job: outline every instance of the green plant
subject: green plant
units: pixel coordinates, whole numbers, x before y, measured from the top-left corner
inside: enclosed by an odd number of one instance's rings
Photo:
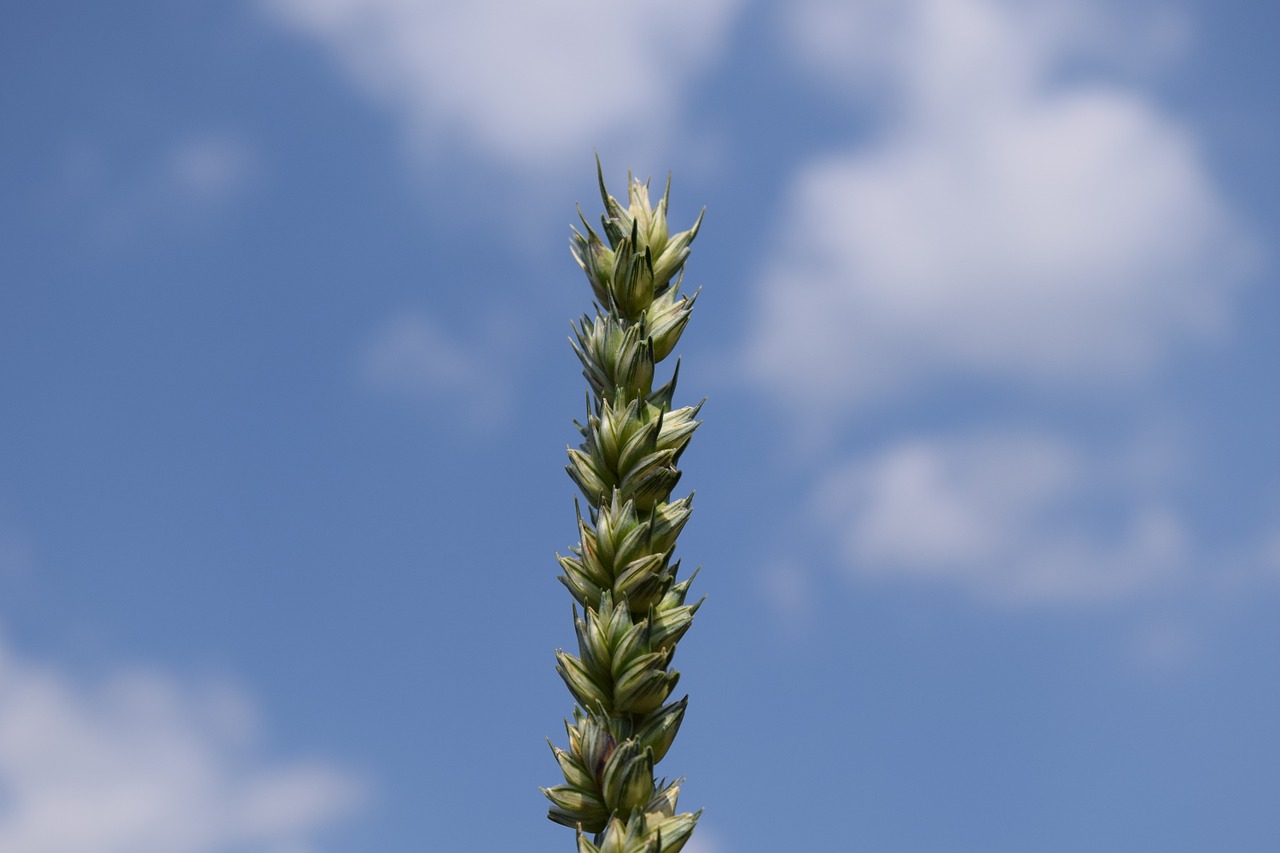
[[[689,319],[697,295],[680,295],[683,268],[703,216],[687,231],[670,236],[666,222],[671,178],[655,210],[650,204],[647,184],[628,176],[629,205],[624,207],[608,193],[597,157],[599,186],[606,213],[601,218],[604,240],[582,219],[585,235],[574,229],[572,252],[589,279],[596,301],[595,317],[583,315],[571,340],[589,386],[586,423],[577,425],[584,440],[578,449],[570,448],[568,471],[589,506],[586,520],[577,502],[579,543],[557,559],[564,573],[559,579],[573,595],[578,655],[557,650],[557,670],[578,704],[567,727],[568,750],[551,746],[566,783],[543,791],[551,801],[550,820],[577,829],[578,853],[677,853],[687,842],[701,813],[676,813],[680,781],[655,780],[653,767],[667,754],[685,713],[688,697],[668,702],[680,674],[669,669],[677,645],[701,603],[684,603],[693,577],[678,581],[679,561],[672,561],[676,540],[690,515],[692,495],[672,501],[671,492],[681,477],[677,464],[697,425],[699,405],[672,409],[679,362],[668,382],[654,389],[655,366],[672,352]]]

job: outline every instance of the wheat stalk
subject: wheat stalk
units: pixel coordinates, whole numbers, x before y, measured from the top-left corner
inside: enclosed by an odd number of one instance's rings
[[[603,204],[603,241],[578,210],[586,235],[574,229],[571,251],[587,276],[596,299],[595,316],[583,315],[570,338],[589,386],[586,423],[577,425],[584,441],[570,450],[567,469],[589,507],[585,519],[578,504],[578,544],[557,559],[564,573],[559,579],[573,596],[578,655],[557,650],[558,671],[576,701],[572,722],[566,720],[568,749],[551,746],[566,783],[543,791],[552,803],[549,819],[577,830],[578,853],[678,853],[688,840],[701,813],[676,813],[680,782],[654,779],[654,766],[666,755],[684,716],[688,698],[669,701],[680,674],[669,669],[677,643],[689,628],[700,603],[684,603],[694,575],[678,581],[679,560],[672,562],[676,539],[690,516],[692,495],[674,500],[670,497],[681,476],[677,464],[697,425],[699,405],[672,409],[679,363],[668,382],[654,389],[655,366],[673,351],[688,321],[697,295],[680,294],[683,268],[703,215],[687,231],[670,236],[666,222],[671,178],[656,208],[650,205],[648,185],[628,176],[628,207],[608,194],[598,156],[597,171]]]

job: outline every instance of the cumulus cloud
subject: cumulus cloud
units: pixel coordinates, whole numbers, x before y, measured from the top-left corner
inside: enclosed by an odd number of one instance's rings
[[[519,165],[582,157],[583,152],[621,135],[651,138],[678,117],[685,83],[716,56],[739,0],[706,0],[696,3],[656,0],[642,4],[599,3],[581,0],[528,3],[515,0],[476,0],[466,3],[412,0],[262,0],[271,18],[331,49],[349,75],[370,95],[400,111],[418,140],[458,137],[496,158]]]
[[[18,654],[6,645],[0,645],[0,849],[33,853],[215,853],[219,851],[308,849],[322,828],[355,812],[365,795],[363,784],[349,773],[322,761],[279,762],[263,759],[252,712],[243,696],[225,687],[191,686],[157,673],[127,672],[93,683]]]
[[[1055,437],[1027,431],[907,439],[835,469],[817,489],[813,515],[835,537],[840,558],[855,576],[950,583],[989,600],[1011,603],[1111,601],[1144,592],[1174,579],[1184,567],[1188,552],[1187,534],[1178,516],[1160,500],[1158,492],[1117,473],[1126,467],[1101,460]]]
[[[474,426],[494,426],[509,410],[513,393],[500,361],[510,355],[512,331],[497,324],[470,338],[450,332],[425,313],[408,312],[391,318],[371,336],[358,357],[359,377],[368,388],[411,402],[427,404],[447,413],[448,419]]]
[[[797,54],[840,81],[861,75],[884,92],[882,131],[871,143],[812,162],[798,172],[783,208],[781,236],[758,289],[747,363],[754,377],[828,414],[916,388],[939,376],[973,376],[1035,386],[1120,381],[1146,375],[1177,342],[1221,335],[1251,251],[1207,171],[1194,136],[1137,87],[1062,78],[1062,67],[1084,55],[1097,18],[1075,20],[1067,3],[1008,4],[993,0],[914,0],[904,3],[846,3],[809,2],[792,33]]]

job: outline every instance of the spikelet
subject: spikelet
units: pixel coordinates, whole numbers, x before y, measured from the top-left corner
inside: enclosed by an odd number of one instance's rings
[[[679,364],[666,384],[654,389],[656,366],[671,354],[688,322],[697,295],[681,294],[682,271],[703,216],[687,231],[670,235],[666,221],[671,180],[655,208],[650,203],[648,185],[629,177],[627,207],[608,194],[598,158],[597,171],[604,210],[599,234],[579,212],[585,234],[574,229],[571,252],[587,276],[596,300],[596,313],[576,322],[570,342],[582,365],[589,392],[586,422],[577,424],[583,442],[569,450],[567,471],[588,506],[586,518],[578,504],[578,543],[558,558],[562,582],[572,595],[577,654],[556,650],[557,670],[578,705],[567,722],[568,749],[550,746],[566,782],[542,791],[551,802],[549,819],[577,830],[578,853],[678,853],[691,835],[700,813],[676,814],[679,783],[655,780],[653,767],[667,754],[684,717],[688,697],[671,700],[680,674],[670,669],[676,645],[690,626],[701,602],[685,603],[693,576],[678,581],[679,561],[673,558],[676,540],[691,514],[693,495],[672,499],[680,474],[677,464],[698,425],[699,406],[672,407]]]

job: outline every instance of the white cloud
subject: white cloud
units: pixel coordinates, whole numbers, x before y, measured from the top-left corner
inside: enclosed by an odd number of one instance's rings
[[[1133,71],[1157,71],[1184,54],[1193,34],[1189,19],[1179,10],[1159,0],[1139,0],[1121,7],[1089,0],[856,0],[803,0],[788,7],[780,27],[798,64],[835,88],[860,98],[877,94],[902,103],[903,111],[959,105],[975,96],[1004,97],[1029,93],[1066,61],[1091,60]]]
[[[493,426],[509,411],[513,393],[503,362],[511,357],[513,330],[499,323],[481,331],[480,335],[470,339],[451,333],[426,314],[406,313],[392,318],[371,337],[359,356],[359,377],[369,388],[413,402],[427,403],[446,413],[447,417],[469,426]]]
[[[1177,516],[1155,495],[1118,473],[1125,468],[1085,454],[1058,439],[1035,433],[1010,433],[907,440],[889,447],[869,458],[852,461],[831,473],[816,491],[814,516],[836,539],[841,559],[855,576],[945,582],[992,600],[1011,603],[1108,601],[1147,591],[1177,577],[1187,560],[1187,536]]]
[[[49,665],[25,659],[0,644],[0,850],[28,853],[214,853],[218,851],[305,849],[325,826],[354,812],[364,797],[362,784],[346,772],[318,760],[283,764],[262,758],[252,713],[243,697],[227,688],[184,685],[165,675],[141,672],[121,673],[94,685]]]
[[[870,144],[808,164],[797,176],[783,208],[781,238],[761,280],[747,362],[753,376],[829,415],[875,398],[908,392],[941,375],[970,375],[1034,385],[1124,380],[1146,375],[1176,342],[1213,337],[1225,328],[1235,287],[1248,263],[1249,248],[1204,166],[1193,133],[1163,113],[1150,96],[1134,87],[1058,80],[1060,66],[1080,57],[1099,21],[1075,17],[1065,3],[1011,5],[992,0],[914,0],[904,3],[807,4],[794,33],[797,53],[843,82],[858,72],[888,94],[882,131]]]
[[[369,94],[401,111],[418,142],[457,136],[499,159],[521,165],[571,158],[577,163],[591,148],[623,135],[653,138],[679,116],[685,83],[715,58],[739,0],[706,0],[696,3],[656,0],[642,4],[603,3],[575,0],[529,3],[518,0],[475,0],[465,3],[436,0],[262,0],[274,20],[311,37],[335,53],[349,75]]]

